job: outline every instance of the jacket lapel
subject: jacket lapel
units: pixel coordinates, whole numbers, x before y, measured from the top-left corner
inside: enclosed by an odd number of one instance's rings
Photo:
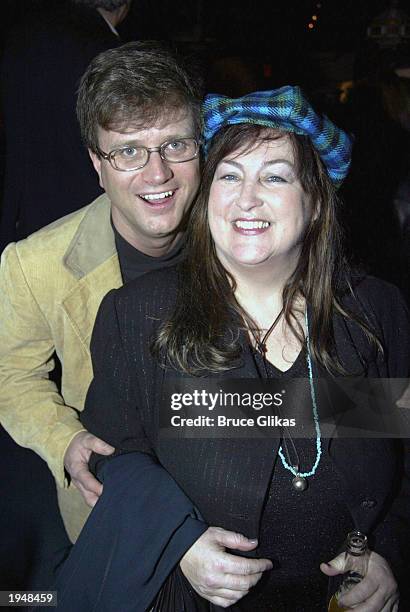
[[[115,244],[114,235],[111,224],[111,206],[108,197],[104,194],[91,205],[78,228],[65,254],[63,261],[65,266],[73,274],[77,281],[63,300],[62,306],[80,339],[88,350],[92,331],[100,302],[109,290],[119,287],[123,284]]]

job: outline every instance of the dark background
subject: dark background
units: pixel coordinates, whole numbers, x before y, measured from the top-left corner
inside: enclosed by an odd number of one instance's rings
[[[162,32],[167,38],[190,37],[212,38],[218,41],[223,41],[228,45],[237,45],[244,48],[267,49],[281,40],[288,46],[309,49],[354,49],[363,37],[369,21],[384,10],[390,3],[385,0],[323,0],[318,2],[314,0],[278,0],[268,3],[256,0],[179,0],[177,3],[169,0],[162,0],[155,2],[144,0],[134,0],[131,19],[135,23],[142,19],[149,18],[157,23],[150,26]],[[37,11],[40,7],[54,5],[62,0],[2,0],[1,31],[5,30],[28,11]],[[313,13],[318,15],[318,26],[311,33],[307,26]],[[405,10],[407,3],[403,0],[399,0],[398,7]],[[161,19],[167,20],[160,24]]]
[[[384,94],[389,88],[398,86],[392,70],[398,66],[409,64],[410,24],[408,20],[408,39],[383,48],[365,35],[372,20],[392,4],[387,0],[275,0],[268,2],[248,0],[134,0],[130,13],[119,29],[123,41],[143,39],[162,39],[170,41],[183,53],[194,57],[206,78],[206,90],[236,96],[260,89],[269,89],[295,83],[303,87],[318,110],[324,111],[339,125],[354,135],[356,141],[351,172],[342,189],[340,211],[350,258],[362,265],[366,271],[398,285],[410,300],[410,109],[409,105],[410,91],[407,85],[407,128],[386,109]],[[35,480],[41,460],[29,451],[20,449],[5,436],[0,442],[7,461],[0,462],[0,479],[3,483],[0,499],[0,519],[4,533],[0,539],[0,554],[7,569],[0,570],[0,584],[5,588],[25,588],[26,572],[36,563],[29,555],[42,554],[43,532],[53,539],[49,519],[45,514],[43,531],[37,529],[31,509],[30,487],[35,485],[36,500],[42,495]],[[0,58],[7,34],[21,21],[37,20],[47,8],[53,9],[65,0],[0,0]],[[0,216],[1,211],[5,150],[4,129],[0,107]],[[44,499],[48,500],[54,485],[50,474],[44,485]],[[24,551],[18,547],[17,531],[26,541]],[[398,0],[397,7],[410,13],[405,0]],[[344,83],[351,93],[343,98]],[[57,542],[61,527],[55,524]],[[23,451],[28,460],[21,461]],[[402,97],[397,104],[405,106]]]
[[[387,0],[330,0],[276,0],[268,3],[256,0],[180,0],[176,2],[169,0],[154,2],[150,0],[134,0],[127,23],[123,28],[131,38],[133,31],[172,40],[202,42],[213,52],[233,52],[260,58],[270,58],[275,60],[275,71],[279,68],[289,75],[292,59],[295,69],[300,62],[306,63],[306,54],[327,51],[340,53],[357,51],[364,43],[367,26],[371,20],[390,5]],[[0,25],[0,35],[4,34],[13,24],[29,12],[36,13],[44,7],[55,5],[60,0],[2,0],[2,17]],[[318,17],[315,28],[309,31],[308,24],[315,13]],[[399,0],[398,7],[405,10],[407,2]]]
[[[297,84],[302,86],[320,109],[337,118],[337,104],[341,82],[352,80],[368,68],[368,57],[374,54],[370,60],[371,68],[381,63],[376,42],[367,40],[366,31],[373,19],[395,3],[388,0],[279,0],[268,2],[253,0],[162,0],[155,2],[151,0],[133,0],[130,12],[125,22],[118,27],[124,41],[139,39],[162,39],[172,41],[183,52],[195,56],[205,76],[207,89],[236,96],[249,92],[251,88],[270,88],[288,84]],[[66,0],[2,0],[0,26],[0,50],[7,32],[19,21],[41,13],[44,8],[56,6]],[[409,55],[410,41],[409,37],[403,46],[383,50],[383,63],[394,64],[398,56]],[[403,11],[407,6],[406,0],[396,0],[397,7]],[[232,72],[236,73],[236,83],[229,78]],[[309,30],[308,23],[313,23],[314,27]],[[318,20],[311,20],[314,14]]]
[[[407,101],[397,93],[397,79],[392,70],[399,65],[409,65],[410,51],[410,13],[407,14],[407,37],[382,49],[376,40],[367,38],[367,29],[374,19],[393,5],[403,12],[407,7],[405,0],[281,0],[267,2],[248,0],[133,0],[128,18],[118,27],[123,41],[142,39],[162,39],[170,41],[183,53],[194,58],[205,77],[206,90],[235,97],[259,89],[269,89],[288,84],[301,85],[316,108],[325,113],[339,126],[355,135],[356,141],[352,170],[341,193],[346,204],[341,211],[345,226],[348,246],[354,260],[363,261],[367,271],[399,285],[410,298],[410,277],[408,261],[410,250],[410,169],[409,165],[410,109],[410,80],[406,78]],[[3,42],[10,29],[20,21],[38,17],[44,9],[58,6],[67,0],[2,0],[0,26],[0,56]],[[386,90],[396,107],[407,105],[406,126],[386,109]],[[0,110],[0,188],[1,184],[5,149]],[[397,226],[397,213],[393,207],[399,190],[401,227]],[[393,93],[390,86],[392,78],[396,80]],[[382,254],[380,244],[385,246]]]

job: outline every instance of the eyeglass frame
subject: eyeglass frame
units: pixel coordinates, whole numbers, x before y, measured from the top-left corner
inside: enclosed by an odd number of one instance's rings
[[[106,153],[97,147],[98,154],[104,159],[109,162],[112,168],[117,171],[124,172],[132,172],[143,168],[150,162],[150,156],[152,152],[159,152],[161,159],[167,163],[184,163],[197,158],[199,153],[202,142],[200,139],[192,137],[182,137],[168,140],[159,145],[161,146],[149,148],[142,145],[135,146],[135,148],[144,149],[148,154],[147,161],[141,166],[129,169],[123,169],[119,168],[114,165],[115,161],[114,158],[116,153],[135,145],[127,145],[114,149],[107,153]],[[178,161],[170,161],[165,158],[163,154],[163,150],[165,146],[175,141],[182,141],[185,140],[193,140],[195,143],[197,148],[194,156],[190,157],[190,158]]]

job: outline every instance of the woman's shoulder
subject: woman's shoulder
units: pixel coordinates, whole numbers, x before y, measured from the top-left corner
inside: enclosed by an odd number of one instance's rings
[[[408,315],[408,308],[403,296],[398,287],[386,281],[379,278],[354,271],[350,277],[350,289],[345,294],[342,302],[359,305],[367,311],[386,316],[391,320],[397,312]]]
[[[406,302],[400,290],[394,285],[384,280],[372,276],[352,274],[351,289],[342,301],[344,307],[361,321],[369,325],[371,330],[376,334],[387,352],[401,352],[405,351],[410,359],[410,313]]]
[[[383,362],[378,375],[393,377],[405,377],[409,376],[410,350],[410,314],[406,303],[400,291],[395,285],[375,277],[357,273],[353,273],[340,300],[342,307],[353,317],[337,328],[343,341],[349,343],[353,342],[362,356],[368,355],[369,343],[369,338],[359,323],[366,325],[371,332],[377,337],[383,348],[383,354],[377,353],[377,359]],[[374,357],[369,356],[370,361],[374,361]]]
[[[154,300],[163,297],[165,301],[169,301],[169,297],[176,292],[178,284],[178,265],[174,265],[163,268],[157,269],[147,272],[141,276],[125,284],[115,291],[117,299],[129,299],[138,301],[147,300]]]
[[[178,282],[178,265],[151,271],[117,289],[112,290],[104,297],[99,313],[111,311],[115,311],[115,317],[120,327],[128,321],[138,324],[149,322],[162,321],[172,310],[176,301]]]

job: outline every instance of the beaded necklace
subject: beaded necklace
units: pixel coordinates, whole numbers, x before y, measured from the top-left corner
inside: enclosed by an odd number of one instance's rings
[[[307,309],[305,309],[306,337],[306,358],[308,367],[310,392],[312,403],[312,409],[316,435],[316,457],[311,470],[303,472],[299,472],[300,463],[298,454],[293,440],[288,428],[284,426],[284,432],[288,437],[295,459],[291,460],[288,443],[284,434],[278,453],[284,467],[293,474],[292,485],[296,490],[301,492],[307,489],[308,484],[306,478],[314,475],[318,467],[322,453],[321,440],[321,435],[315,388],[314,384],[312,362],[310,352],[310,344],[309,327]],[[260,342],[252,331],[252,333],[258,350],[261,353],[267,379],[269,376],[266,361],[266,341],[281,317],[283,313],[283,307],[280,312]]]

